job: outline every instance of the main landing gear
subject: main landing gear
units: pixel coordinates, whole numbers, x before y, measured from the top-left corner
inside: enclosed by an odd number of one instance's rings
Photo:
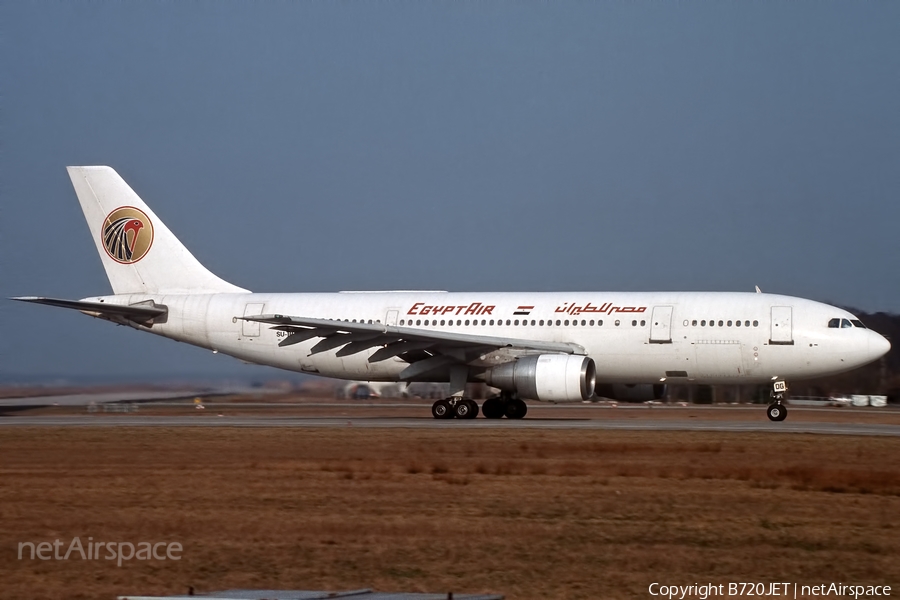
[[[432,407],[432,414],[435,419],[450,419],[454,418],[465,419],[473,419],[477,417],[479,410],[478,404],[474,400],[463,398],[458,398],[453,397],[436,401]]]
[[[527,414],[527,406],[524,401],[511,395],[501,394],[500,396],[496,396],[488,399],[483,403],[482,408],[485,417],[491,419],[499,419],[505,416],[510,419],[521,419]]]
[[[472,399],[451,397],[434,402],[432,409],[432,416],[437,419],[475,419],[479,412],[478,404]],[[485,418],[492,419],[499,419],[505,416],[510,419],[521,419],[527,414],[527,405],[520,399],[510,396],[502,395],[490,398],[484,401],[482,408]]]
[[[770,420],[778,422],[785,420],[787,416],[787,410],[783,403],[787,388],[786,382],[782,381],[774,381],[773,388],[770,394],[774,401],[767,408],[767,415]]]

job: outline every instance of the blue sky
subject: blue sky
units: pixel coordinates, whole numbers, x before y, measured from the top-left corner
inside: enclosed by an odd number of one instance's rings
[[[0,47],[0,265],[3,296],[33,294],[77,298],[110,290],[64,168],[74,163],[114,166],[205,265],[227,280],[258,291],[322,291],[348,289],[551,290],[750,290],[754,287],[875,311],[900,312],[897,227],[900,209],[900,4],[891,2],[669,2],[526,3],[520,2],[146,3],[140,2],[3,2]],[[268,374],[231,359],[95,321],[72,312],[1,302],[0,376],[77,375],[122,377]]]

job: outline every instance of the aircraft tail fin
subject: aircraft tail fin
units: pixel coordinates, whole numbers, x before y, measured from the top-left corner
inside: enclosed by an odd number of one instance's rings
[[[190,293],[239,293],[249,291],[224,281],[206,269],[186,248],[120,176],[115,170],[107,166],[69,166],[68,171],[108,278],[115,294],[143,293],[185,294]]]

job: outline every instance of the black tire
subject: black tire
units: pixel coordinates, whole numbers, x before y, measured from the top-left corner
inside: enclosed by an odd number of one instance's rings
[[[477,418],[479,411],[479,407],[477,403],[473,400],[466,400],[470,405],[470,415],[466,418],[473,419]]]
[[[527,406],[524,401],[517,399],[512,399],[506,404],[505,413],[508,419],[523,419],[527,412]]]
[[[481,408],[485,418],[492,419],[499,419],[503,417],[505,413],[505,404],[500,398],[495,397],[485,400]]]
[[[472,407],[470,401],[466,400],[458,400],[453,409],[453,414],[455,418],[462,419],[468,419],[473,418],[472,413]],[[477,411],[477,404],[476,409]]]
[[[785,407],[781,404],[774,403],[767,406],[767,415],[769,419],[774,422],[778,422],[783,421],[786,416],[786,411]]]
[[[432,414],[435,419],[443,419],[452,418],[454,413],[449,403],[445,400],[437,400],[432,407]]]

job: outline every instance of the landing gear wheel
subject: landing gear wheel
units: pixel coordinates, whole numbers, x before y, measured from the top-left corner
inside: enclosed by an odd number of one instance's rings
[[[506,407],[505,403],[500,397],[493,397],[485,400],[481,408],[485,418],[492,419],[499,419],[504,416]]]
[[[478,413],[478,405],[474,401],[467,399],[459,400],[453,408],[454,416],[459,419],[475,419]]]
[[[524,401],[517,398],[513,398],[507,404],[505,410],[505,415],[510,419],[521,419],[527,414],[527,406]]]
[[[447,400],[437,400],[432,407],[432,414],[435,419],[445,419],[452,418],[454,414],[452,408]]]
[[[477,403],[473,400],[467,400],[471,406],[470,415],[469,419],[474,419],[478,416],[479,412],[479,407]]]
[[[768,418],[772,421],[779,422],[785,420],[787,415],[787,411],[785,406],[779,402],[768,405],[767,414]]]

